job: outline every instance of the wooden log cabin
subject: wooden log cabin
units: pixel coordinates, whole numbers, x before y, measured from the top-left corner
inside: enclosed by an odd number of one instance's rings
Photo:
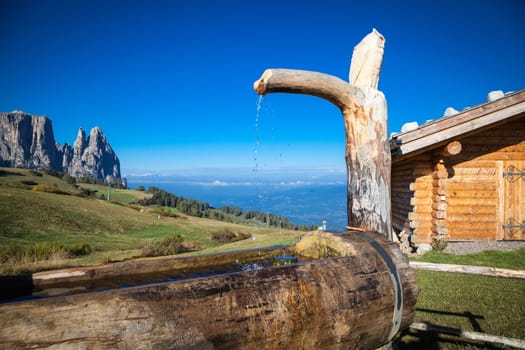
[[[394,135],[390,139],[392,156],[392,219],[394,231],[405,245],[418,246],[423,243],[440,244],[450,241],[525,240],[525,90],[521,90],[464,111],[426,123],[414,130]]]

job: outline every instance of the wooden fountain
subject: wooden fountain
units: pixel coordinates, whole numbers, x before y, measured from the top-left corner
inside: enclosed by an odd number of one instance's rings
[[[277,69],[266,70],[254,86],[258,94],[281,92],[308,94],[324,98],[339,106],[344,117],[347,143],[346,156],[348,172],[348,231],[340,233],[318,231],[309,233],[293,246],[282,248],[272,248],[194,257],[156,259],[153,265],[151,261],[125,262],[116,265],[34,274],[31,285],[57,289],[61,286],[88,283],[109,277],[122,279],[130,275],[136,276],[151,271],[169,270],[178,273],[193,269],[201,271],[239,262],[254,263],[283,254],[301,256],[297,263],[231,272],[213,273],[155,284],[0,304],[0,348],[21,349],[30,348],[123,349],[375,349],[391,342],[396,333],[407,328],[413,321],[418,291],[413,270],[397,245],[390,240],[390,157],[386,136],[386,104],[383,94],[376,89],[383,55],[384,38],[375,30],[355,47],[350,70],[350,84],[332,76],[313,72]]]

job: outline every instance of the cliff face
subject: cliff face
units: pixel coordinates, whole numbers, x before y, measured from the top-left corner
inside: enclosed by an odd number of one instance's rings
[[[86,134],[82,128],[80,128],[72,150],[72,156],[68,173],[75,177],[83,177],[104,178],[109,175],[120,178],[120,164],[119,160],[102,131],[99,127],[93,127],[88,138],[86,138]],[[63,163],[68,163],[65,159]]]
[[[51,120],[43,116],[33,116],[20,111],[16,111],[8,113],[0,113],[0,166],[36,169],[51,169],[66,172],[76,177],[89,177],[101,179],[109,175],[120,179],[120,162],[100,128],[96,127],[92,129],[88,139],[82,127],[79,131],[73,147],[66,143],[63,147],[55,142]]]
[[[45,117],[39,116],[33,116],[20,112],[14,112],[10,113],[0,113],[0,165],[12,167],[60,169],[61,155],[55,144],[51,120]]]

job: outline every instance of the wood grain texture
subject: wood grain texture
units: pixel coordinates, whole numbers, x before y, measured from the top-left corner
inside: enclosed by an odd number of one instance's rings
[[[294,249],[317,259],[304,263],[130,288],[5,304],[0,305],[0,347],[14,349],[54,347],[88,349],[126,348],[187,349],[321,349],[366,349],[377,348],[391,339],[397,304],[400,318],[396,329],[405,329],[413,322],[418,292],[414,271],[396,244],[379,234],[356,232],[337,236],[325,231],[306,236]],[[401,300],[396,298],[396,288],[392,278],[392,267],[398,275]]]

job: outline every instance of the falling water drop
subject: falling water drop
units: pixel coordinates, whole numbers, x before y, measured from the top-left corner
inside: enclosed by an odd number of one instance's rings
[[[257,195],[257,199],[262,202],[263,196],[261,190],[261,185],[258,172],[259,170],[259,160],[260,138],[260,132],[259,128],[261,109],[263,96],[259,94],[256,105],[255,129],[255,144],[253,157],[254,161],[254,167],[253,171],[254,175],[254,181],[256,189]]]

